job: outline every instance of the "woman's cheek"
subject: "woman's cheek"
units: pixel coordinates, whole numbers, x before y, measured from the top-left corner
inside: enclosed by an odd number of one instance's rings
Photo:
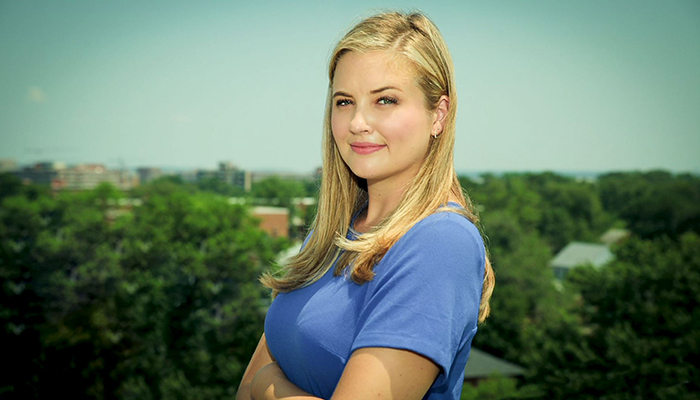
[[[343,129],[343,125],[342,121],[341,116],[338,116],[334,115],[331,120],[331,128],[332,134],[334,138],[337,142],[344,137],[345,137],[345,130]]]

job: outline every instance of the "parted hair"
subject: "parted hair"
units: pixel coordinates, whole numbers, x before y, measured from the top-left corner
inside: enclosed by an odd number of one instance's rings
[[[454,169],[453,157],[457,103],[452,60],[444,39],[435,24],[422,13],[385,12],[366,18],[353,27],[339,42],[333,50],[329,63],[329,85],[323,127],[323,166],[317,213],[311,227],[311,234],[302,250],[288,261],[279,274],[265,273],[260,281],[273,291],[273,296],[280,292],[287,292],[309,285],[319,279],[335,264],[335,274],[339,276],[347,267],[351,279],[360,285],[374,278],[373,268],[405,233],[419,221],[436,212],[447,211],[459,213],[475,224],[479,223],[473,204],[461,187]],[[424,94],[426,110],[435,111],[442,95],[449,97],[449,110],[444,120],[443,131],[436,137],[431,137],[427,153],[419,172],[409,184],[397,208],[378,225],[351,241],[346,236],[353,216],[364,207],[368,199],[365,180],[355,175],[342,159],[333,137],[331,126],[332,95],[331,90],[336,68],[341,57],[348,52],[367,52],[371,51],[389,51],[407,60],[414,70],[416,82]],[[490,313],[489,301],[495,284],[494,273],[487,252],[481,302],[478,321],[482,322]],[[448,201],[456,198],[462,208],[448,206]]]

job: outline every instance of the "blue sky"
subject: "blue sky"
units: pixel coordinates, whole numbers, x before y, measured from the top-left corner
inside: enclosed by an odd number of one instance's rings
[[[12,158],[23,164],[45,160],[104,163],[114,167],[121,161],[128,167],[152,166],[214,168],[218,161],[231,161],[245,169],[309,172],[320,165],[320,136],[327,83],[326,64],[333,45],[354,22],[380,8],[424,10],[443,32],[454,58],[459,100],[455,159],[457,171],[592,171],[661,169],[700,172],[700,1],[594,1],[575,2],[547,1],[282,2],[182,1],[0,1],[0,158]]]

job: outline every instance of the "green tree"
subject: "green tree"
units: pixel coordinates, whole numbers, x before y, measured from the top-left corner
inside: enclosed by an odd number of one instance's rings
[[[575,240],[579,241],[596,242],[599,236],[614,223],[614,218],[604,211],[602,204],[593,184],[586,182],[578,182],[570,178],[562,179],[546,179],[549,175],[529,177],[530,186],[540,194],[543,200],[542,205],[542,217],[538,223],[537,229],[540,233],[550,244],[554,252],[558,252],[570,242]]]
[[[700,234],[700,178],[696,176],[685,174],[675,176],[665,171],[651,171],[646,173],[613,173],[601,176],[598,183],[602,201],[606,209],[616,214],[627,223],[630,230],[637,235],[644,238],[653,238],[665,235],[673,238],[677,238],[684,233],[690,231]]]
[[[580,294],[580,306],[575,309],[582,323],[578,327],[570,321],[564,321],[541,337],[538,344],[541,348],[533,381],[539,382],[548,398],[625,399],[687,399],[700,397],[700,375],[697,369],[700,356],[700,237],[692,233],[685,233],[677,242],[666,238],[651,240],[631,239],[615,250],[616,260],[604,268],[584,267],[574,269],[567,277],[568,285]]]
[[[21,180],[14,175],[10,173],[0,173],[0,199],[6,197],[18,195],[23,192],[23,186]]]
[[[107,218],[111,209],[118,206],[121,193],[106,185],[84,193],[63,193],[55,198],[45,194],[31,200],[24,194],[5,197],[0,204],[0,271],[2,282],[0,317],[2,344],[21,357],[12,357],[14,367],[0,378],[0,392],[7,398],[46,398],[59,393],[80,398],[110,399],[231,398],[261,332],[264,309],[270,300],[255,279],[276,255],[278,243],[259,230],[246,208],[228,204],[226,198],[210,193],[191,193],[188,187],[168,182],[159,182],[139,188],[142,204],[121,217]]]
[[[94,390],[95,368],[91,365],[99,348],[84,345],[89,336],[92,311],[100,303],[98,295],[102,289],[100,280],[113,273],[110,269],[114,267],[106,250],[114,241],[104,215],[95,200],[105,194],[103,187],[88,195],[68,193],[56,199],[45,194],[31,200],[23,194],[3,199],[0,209],[0,268],[3,280],[2,302],[2,341],[11,351],[20,353],[15,366],[1,386],[18,398],[42,397],[68,374],[66,366],[74,366],[74,371],[83,370],[71,380],[84,391]],[[75,390],[72,386],[67,392]]]
[[[508,378],[496,374],[482,381],[476,386],[466,383],[463,388],[460,400],[495,400],[520,398],[521,394],[517,387],[518,383],[516,379]]]
[[[596,241],[598,236],[611,226],[615,220],[604,209],[593,184],[550,173],[530,174],[521,174],[509,173],[502,176],[487,174],[483,175],[480,183],[461,177],[462,184],[473,197],[476,203],[485,210],[485,216],[494,211],[506,211],[526,232],[536,232],[549,246],[552,252],[556,253],[571,241]]]
[[[246,191],[242,188],[222,181],[222,180],[215,177],[209,177],[211,178],[202,179],[197,182],[197,186],[199,190],[212,192],[227,196],[241,197],[246,196]]]
[[[557,308],[560,304],[562,295],[553,287],[553,277],[549,264],[551,253],[545,242],[541,240],[537,234],[525,231],[509,213],[493,211],[484,216],[484,225],[497,283],[491,302],[491,315],[481,327],[474,340],[474,346],[480,349],[513,362],[522,363],[533,345],[527,340],[527,331],[552,318],[558,318]]]
[[[302,198],[306,196],[306,192],[308,188],[305,181],[289,179],[284,179],[277,176],[271,176],[253,184],[251,192],[251,196],[257,201],[263,200],[263,204],[287,208],[289,212],[289,227],[290,237],[296,238],[305,234],[307,230],[298,231],[293,221],[298,218],[306,225],[313,218],[311,214],[302,212],[294,203],[294,198]]]
[[[255,183],[252,187],[251,193],[253,198],[266,199],[272,204],[282,207],[292,207],[292,199],[305,196],[306,190],[304,182],[298,180],[284,179],[277,176],[272,176]]]

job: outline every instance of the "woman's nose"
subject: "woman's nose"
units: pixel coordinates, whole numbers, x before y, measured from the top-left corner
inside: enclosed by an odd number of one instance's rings
[[[365,116],[359,108],[356,108],[352,119],[350,122],[350,132],[354,134],[362,134],[369,133],[371,130],[370,124],[368,122]]]

